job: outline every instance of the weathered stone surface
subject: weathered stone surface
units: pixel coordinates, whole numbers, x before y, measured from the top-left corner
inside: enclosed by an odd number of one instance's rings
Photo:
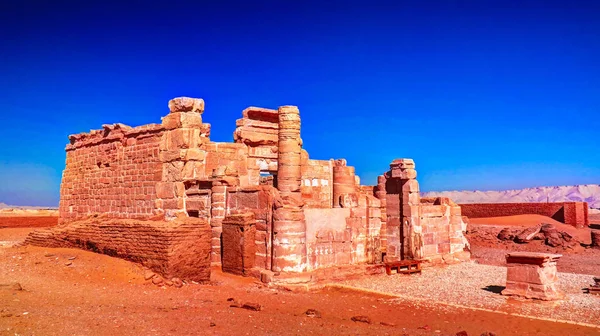
[[[248,275],[250,271],[254,266],[256,250],[255,240],[256,234],[256,221],[253,213],[245,213],[243,214],[231,215],[224,218],[222,222],[222,268],[224,272],[242,275]]]
[[[564,294],[556,288],[557,275],[556,264],[562,255],[528,252],[514,252],[506,255],[507,267],[507,274],[506,287],[502,292],[503,295],[516,296],[533,299],[546,300],[557,300],[562,298]]]
[[[515,237],[515,242],[520,243],[526,243],[530,241],[540,232],[541,228],[540,226],[533,226],[535,227],[531,227],[527,228],[520,233]]]
[[[153,221],[90,219],[48,229],[33,231],[26,239],[27,244],[50,247],[76,247],[125,259],[140,263],[155,272],[152,279],[165,277],[169,279],[175,276],[182,279],[198,281],[208,281],[210,277],[210,227],[204,219],[189,219],[172,222]]]
[[[205,104],[203,99],[186,97],[178,97],[170,100],[168,104],[170,112],[192,112],[203,113],[204,111]]]

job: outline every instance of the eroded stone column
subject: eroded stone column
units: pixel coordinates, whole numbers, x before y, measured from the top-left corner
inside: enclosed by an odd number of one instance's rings
[[[304,271],[307,266],[306,239],[306,226],[303,209],[303,205],[300,188],[301,184],[301,156],[302,142],[300,136],[300,120],[299,111],[296,106],[281,106],[279,110],[278,160],[277,186],[281,199],[273,216],[273,271],[298,272]]]
[[[355,168],[351,166],[347,166],[346,159],[341,159],[334,162],[333,171],[333,207],[337,208],[341,207],[342,199],[344,195],[356,193],[356,183]]]

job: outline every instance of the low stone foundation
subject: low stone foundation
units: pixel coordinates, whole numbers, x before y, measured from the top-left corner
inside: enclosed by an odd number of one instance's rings
[[[502,295],[515,296],[531,299],[548,300],[555,300],[563,298],[564,294],[556,288],[557,274],[556,263],[562,255],[530,252],[514,252],[506,255],[507,265],[507,275],[506,288],[502,291]]]
[[[168,279],[175,277],[185,280],[210,281],[211,228],[205,219],[183,219],[169,222],[159,221],[144,221],[94,218],[48,229],[32,231],[23,243],[38,246],[51,247],[80,248],[117,257],[139,263],[164,277]]]

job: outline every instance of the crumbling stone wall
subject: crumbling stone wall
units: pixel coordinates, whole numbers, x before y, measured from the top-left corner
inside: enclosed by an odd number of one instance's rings
[[[154,201],[156,197],[155,184],[161,180],[162,166],[159,156],[159,146],[164,130],[161,125],[147,125],[133,128],[122,124],[104,125],[103,129],[69,136],[70,143],[66,146],[66,166],[63,172],[60,195],[59,210],[60,222],[65,223],[101,213],[108,218],[125,218],[148,219],[156,214]]]
[[[589,227],[588,206],[587,202],[564,202],[562,203],[554,202],[552,203],[486,203],[460,204],[463,215],[472,218],[484,218],[491,217],[510,216],[528,214],[537,214],[549,217],[566,224],[578,227]]]

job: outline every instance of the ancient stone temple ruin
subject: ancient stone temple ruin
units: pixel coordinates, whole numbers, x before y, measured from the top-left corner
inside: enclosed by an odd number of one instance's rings
[[[296,106],[284,106],[274,109],[247,107],[237,121],[232,144],[210,141],[211,124],[203,123],[204,100],[181,97],[169,101],[170,113],[162,118],[162,123],[131,127],[122,124],[104,125],[102,129],[70,136],[61,188],[60,227],[33,232],[26,242],[46,246],[76,246],[136,261],[168,276],[207,279],[206,269],[219,264],[235,273],[252,275],[275,280],[288,274],[305,274],[334,267],[346,266],[358,269],[366,265],[378,265],[385,261],[416,259],[433,264],[457,262],[469,258],[460,207],[447,198],[424,199],[420,197],[415,164],[411,159],[395,159],[374,186],[362,186],[354,168],[342,159],[319,160],[311,158],[302,147],[300,112]],[[201,274],[195,277],[189,269],[197,269]]]

